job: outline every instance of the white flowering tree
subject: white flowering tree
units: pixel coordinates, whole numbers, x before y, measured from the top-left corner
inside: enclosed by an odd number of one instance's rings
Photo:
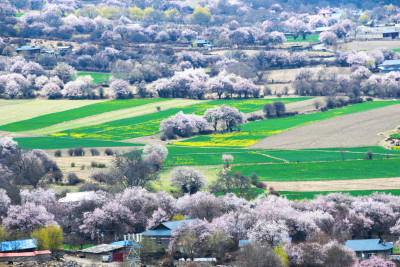
[[[174,168],[170,175],[171,185],[178,188],[182,189],[184,193],[188,193],[193,194],[197,192],[202,187],[206,186],[206,179],[203,173],[192,167],[182,166]]]

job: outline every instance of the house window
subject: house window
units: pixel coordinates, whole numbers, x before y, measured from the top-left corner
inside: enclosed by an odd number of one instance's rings
[[[162,244],[161,239],[157,239],[157,245],[161,246],[160,245]]]

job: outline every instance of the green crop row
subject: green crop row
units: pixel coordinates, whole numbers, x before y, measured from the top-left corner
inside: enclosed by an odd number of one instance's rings
[[[274,164],[248,165],[234,166],[231,170],[239,172],[245,175],[250,175],[255,172],[261,180],[268,181],[310,181],[333,180],[360,179],[382,178],[399,177],[400,175],[400,168],[398,167],[400,163],[400,158],[395,159],[369,160],[353,160],[339,161],[321,162],[299,163]]]
[[[180,166],[189,165],[193,166],[210,165],[218,165],[223,164],[222,157],[223,154],[230,154],[235,158],[231,164],[256,164],[265,163],[304,162],[327,161],[339,161],[343,159],[347,160],[364,159],[367,151],[373,151],[373,159],[400,158],[400,151],[389,150],[382,147],[372,147],[340,148],[314,149],[286,150],[270,150],[248,149],[213,147],[206,148],[196,147],[190,147],[168,146],[169,153],[166,162],[166,166]]]
[[[93,78],[93,82],[97,83],[101,83],[104,82],[109,81],[111,75],[110,73],[106,73],[88,72],[78,72],[77,74],[78,78],[80,76],[91,76]]]
[[[131,99],[129,100],[112,100],[88,105],[81,107],[68,110],[60,112],[52,113],[36,117],[26,120],[16,122],[0,126],[0,130],[14,132],[18,132],[42,128],[45,127],[64,122],[104,113],[138,106],[167,100],[169,99]]]
[[[14,140],[18,142],[19,146],[25,149],[65,149],[77,147],[83,147],[87,148],[94,147],[114,147],[137,146],[141,146],[141,144],[128,143],[111,141],[94,140],[76,139],[57,137],[27,137],[23,138],[14,138]]]

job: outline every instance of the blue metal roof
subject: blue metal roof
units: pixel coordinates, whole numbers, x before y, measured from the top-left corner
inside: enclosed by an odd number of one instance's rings
[[[378,66],[387,66],[400,65],[400,60],[398,59],[396,60],[386,60],[381,64]]]
[[[239,240],[238,248],[239,246],[239,248],[242,247],[246,246],[251,245],[250,241],[248,240]]]
[[[356,252],[367,251],[382,251],[391,249],[396,246],[395,245],[383,242],[380,242],[380,239],[365,239],[361,240],[347,240],[345,246],[346,246],[352,249]]]
[[[42,49],[40,47],[32,46],[22,46],[22,47],[16,50],[17,51],[29,51],[38,50]]]
[[[206,40],[195,40],[194,43],[197,44],[205,44],[210,43]]]
[[[395,29],[389,29],[383,32],[384,34],[387,33],[395,33],[400,32]]]
[[[35,239],[27,239],[23,240],[19,240],[9,241],[0,242],[0,251],[4,252],[9,251],[19,250],[32,249],[37,248],[37,240]]]
[[[141,246],[135,243],[131,242],[127,240],[122,240],[124,241],[119,241],[111,243],[110,244],[110,245],[125,246],[132,246],[132,245],[136,247],[141,247]]]
[[[163,225],[169,229],[172,230],[174,230],[181,226],[182,224],[189,223],[193,221],[200,221],[200,219],[188,219],[184,220],[168,222],[165,222],[161,224]]]
[[[141,234],[141,235],[146,236],[158,236],[171,237],[172,235],[172,231],[170,230],[164,229],[161,229],[157,230],[149,230],[142,233]]]

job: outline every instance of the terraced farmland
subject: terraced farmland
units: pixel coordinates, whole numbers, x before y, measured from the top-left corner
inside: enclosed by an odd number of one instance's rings
[[[399,104],[400,101],[376,101],[374,102],[368,102],[331,110],[324,112],[295,116],[291,117],[262,120],[248,123],[241,127],[241,131],[232,133],[201,136],[174,143],[178,145],[199,146],[215,146],[246,147],[254,144],[266,137],[274,135],[303,125],[344,115],[371,110],[391,105]]]
[[[36,129],[45,127],[64,122],[108,112],[118,110],[124,109],[157,102],[169,100],[167,99],[133,99],[131,100],[114,100],[96,103],[77,108],[71,109],[64,111],[53,113],[48,114],[32,118],[28,120],[24,120],[0,126],[0,130],[14,132],[18,132]]]
[[[270,102],[276,101],[276,99],[256,99],[254,100],[216,100],[184,107],[175,108],[147,115],[113,121],[87,127],[83,127],[52,134],[52,136],[66,136],[74,138],[80,138],[104,140],[124,140],[137,137],[153,135],[159,133],[160,124],[162,120],[176,114],[180,111],[187,113],[203,114],[206,109],[224,104],[232,107],[236,107],[243,112],[247,113],[262,109],[263,105]],[[282,100],[282,102],[287,103],[309,99],[310,98],[287,98]]]
[[[0,103],[0,125],[10,124],[15,122],[27,120],[36,117],[42,116],[48,114],[55,113],[78,108],[93,104],[98,103],[104,102],[104,100],[2,100]]]

